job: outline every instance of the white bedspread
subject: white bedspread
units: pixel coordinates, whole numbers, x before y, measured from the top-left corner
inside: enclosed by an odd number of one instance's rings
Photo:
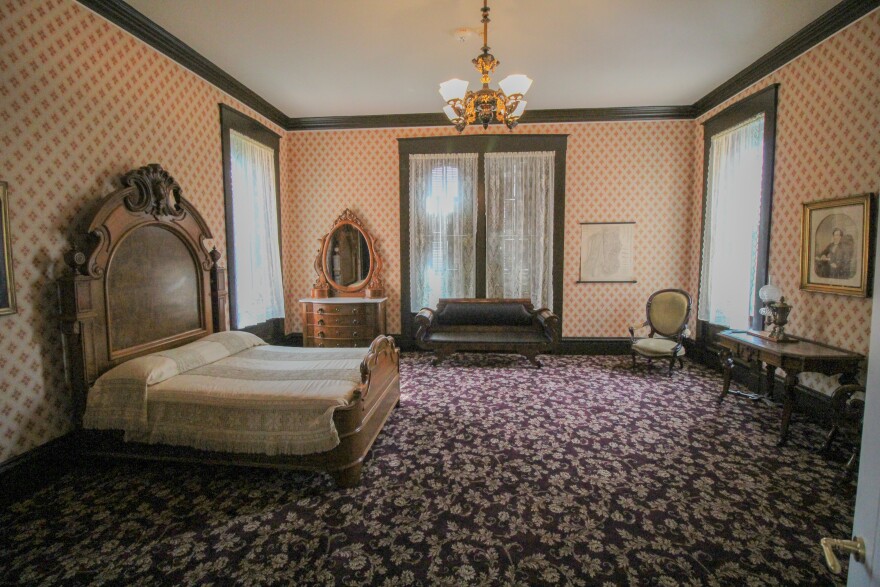
[[[268,346],[257,338],[237,332],[215,334],[190,345],[129,361],[102,376],[89,393],[84,423],[88,428],[125,430],[125,440],[188,446],[213,451],[269,454],[308,454],[330,450],[340,443],[333,419],[334,409],[348,404],[361,381],[360,365],[368,349],[311,349]]]

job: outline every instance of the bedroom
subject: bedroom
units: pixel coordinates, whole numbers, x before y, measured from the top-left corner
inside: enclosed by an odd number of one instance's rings
[[[716,474],[743,453],[732,443],[749,441],[748,478],[736,486],[738,503],[728,514],[747,516],[745,493],[756,491],[773,519],[747,517],[761,544],[751,553],[720,556],[720,548],[743,538],[732,523],[713,539],[708,568],[697,559],[669,574],[675,582],[734,583],[745,577],[791,584],[830,583],[836,578],[824,569],[819,537],[849,538],[855,499],[831,489],[842,464],[810,452],[823,428],[812,424],[805,405],[794,416],[792,445],[778,453],[774,445],[781,409],[727,397],[721,412],[683,397],[683,377],[713,401],[720,388],[721,374],[690,359],[668,379],[636,372],[629,381],[647,395],[634,407],[610,377],[631,375],[614,367],[629,365],[628,325],[644,319],[648,295],[667,286],[684,289],[698,301],[704,185],[704,123],[728,106],[778,83],[777,128],[768,274],[792,304],[788,332],[867,355],[872,331],[871,298],[802,291],[800,285],[802,203],[879,191],[878,84],[880,20],[876,2],[807,2],[809,18],[783,1],[767,4],[789,9],[787,27],[769,25],[762,44],[702,80],[692,96],[665,104],[698,104],[698,110],[606,111],[605,107],[645,107],[665,103],[610,94],[564,104],[551,102],[572,90],[564,77],[556,80],[515,58],[524,5],[492,4],[491,45],[501,62],[497,79],[521,70],[535,79],[525,116],[512,132],[495,123],[485,132],[504,136],[567,135],[561,303],[563,356],[548,355],[540,372],[513,356],[459,356],[431,371],[403,342],[402,399],[366,463],[361,496],[388,518],[360,522],[407,527],[405,552],[424,554],[411,526],[440,524],[476,518],[443,501],[444,475],[463,487],[506,496],[524,480],[492,477],[513,487],[473,485],[497,466],[468,443],[470,420],[454,419],[435,458],[422,434],[443,432],[429,418],[465,413],[491,418],[453,392],[446,402],[420,391],[478,389],[504,396],[493,377],[545,377],[569,399],[584,371],[612,393],[607,404],[594,399],[585,408],[633,428],[589,429],[603,439],[586,458],[617,454],[606,433],[642,430],[633,414],[672,413],[662,430],[715,425],[731,417],[756,437],[708,428],[731,444],[722,454],[687,445],[695,458],[715,458]],[[95,482],[75,470],[53,479],[54,463],[74,425],[57,315],[55,280],[62,276],[75,225],[84,220],[97,200],[119,188],[122,174],[150,163],[161,163],[204,217],[221,252],[226,250],[220,103],[249,116],[279,135],[279,172],[286,335],[303,333],[299,299],[311,295],[318,241],[347,207],[355,211],[378,242],[387,297],[387,332],[399,339],[403,326],[403,260],[399,139],[459,136],[442,116],[437,84],[454,75],[477,81],[469,60],[479,52],[479,38],[460,43],[448,34],[459,25],[478,25],[480,2],[461,2],[438,24],[390,10],[389,22],[425,83],[425,105],[401,107],[406,95],[348,74],[307,84],[329,86],[361,79],[365,97],[346,85],[350,109],[308,112],[318,97],[278,112],[193,63],[179,64],[172,45],[159,50],[109,21],[116,2],[16,1],[2,6],[2,160],[0,180],[7,182],[17,312],[0,318],[0,451],[5,487],[25,468],[35,467],[37,483],[22,483],[23,496],[40,495],[42,510],[74,515],[76,491],[89,492],[91,506],[102,503],[96,493],[122,482],[112,511],[132,524],[144,524],[149,536],[202,534],[225,524],[258,524],[260,514],[281,516],[261,525],[275,533],[290,530],[281,518],[315,515],[306,502],[317,493],[337,501],[324,475],[183,467],[145,470],[154,489],[138,484],[135,464],[112,464]],[[663,443],[638,467],[630,460],[607,460],[568,494],[553,492],[530,495],[528,503],[559,525],[569,524],[558,508],[590,513],[575,529],[585,534],[615,530],[606,516],[634,510],[589,510],[580,500],[591,495],[641,503],[666,475]],[[507,519],[517,550],[504,555],[495,542],[480,556],[441,551],[433,579],[478,584],[492,568],[520,572],[513,580],[548,583],[568,566],[546,563],[551,550],[520,528],[519,504],[482,515]],[[580,222],[636,222],[636,284],[579,284]],[[557,581],[650,583],[658,577],[653,560],[681,560],[681,544],[660,549],[664,536],[654,527],[649,546],[630,546],[618,535],[593,558],[598,569],[581,569]],[[772,547],[773,532],[760,527],[795,513],[755,471],[784,469],[791,464],[791,489],[813,517],[795,523],[820,525],[825,534],[797,533],[794,564]],[[365,540],[331,545],[333,517],[318,519],[328,558],[321,559],[302,541],[289,544],[312,555],[283,554],[319,573],[388,565]],[[184,498],[162,480],[179,476],[187,490],[205,495],[232,492],[227,500],[218,500],[189,517],[173,507],[137,515],[136,491],[157,491],[160,499]],[[139,557],[167,557],[141,574],[117,559],[103,561],[123,577],[161,580],[160,563],[185,564],[171,555],[171,540],[150,545],[128,536]],[[653,522],[680,524],[682,544],[695,544],[684,530],[705,529],[706,520],[687,520],[671,494],[662,495],[671,514]],[[589,486],[606,476],[632,481],[634,470],[651,480],[628,493]],[[445,56],[443,68],[427,69],[419,57],[420,37],[431,37]],[[571,38],[588,49],[604,23],[600,5],[584,12],[590,33]],[[413,516],[395,523],[392,481],[411,484],[400,498]],[[198,559],[167,573],[181,582],[198,582]],[[477,550],[480,534],[459,526],[461,548]],[[94,564],[82,558],[63,563],[83,566],[83,580],[101,581]],[[559,406],[536,404],[533,422],[543,432],[543,409],[560,416]],[[805,30],[798,42],[776,55],[770,50]],[[354,573],[350,581],[381,583],[384,577]],[[636,20],[628,35],[646,34],[648,20]],[[149,16],[193,46],[185,31]],[[506,449],[523,458],[531,450],[512,441]],[[429,563],[421,558],[413,580],[424,580]],[[238,484],[256,492],[253,504],[235,489]],[[145,14],[164,3],[130,3]],[[408,114],[369,121],[357,117],[398,112]],[[416,450],[420,468],[413,471],[405,450]],[[99,546],[100,536],[78,551],[81,558]],[[298,59],[282,54],[268,72]],[[598,70],[559,75],[583,75],[587,88]],[[287,129],[288,116],[301,117],[303,127]],[[369,92],[396,97],[369,104]],[[484,136],[482,128],[468,128],[463,137]],[[823,488],[818,497],[808,494],[810,482]],[[757,61],[750,78],[736,75]],[[522,473],[536,463],[520,462],[514,471]],[[254,91],[257,87],[239,73],[237,80]],[[530,396],[520,393],[515,400],[530,407]],[[430,123],[412,113],[435,112]],[[408,563],[396,563],[401,583]],[[697,332],[697,309],[691,314],[691,330]],[[224,577],[218,566],[203,577]],[[720,501],[696,503],[724,509]],[[468,580],[466,558],[476,574]],[[770,571],[760,561],[772,555]],[[555,31],[541,24],[544,38]],[[265,581],[291,579],[283,573]]]

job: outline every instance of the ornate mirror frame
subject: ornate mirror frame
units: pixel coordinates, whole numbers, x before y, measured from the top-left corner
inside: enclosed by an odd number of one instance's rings
[[[377,241],[365,227],[362,222],[350,209],[346,208],[343,212],[334,222],[329,232],[319,239],[320,245],[314,264],[317,275],[311,294],[312,298],[343,297],[355,297],[378,298],[384,296],[384,286],[380,276],[383,263],[377,251]],[[362,235],[367,245],[370,261],[369,270],[365,279],[352,286],[344,286],[336,283],[329,277],[331,273],[326,262],[327,256],[332,238],[337,229],[345,225],[350,225]]]

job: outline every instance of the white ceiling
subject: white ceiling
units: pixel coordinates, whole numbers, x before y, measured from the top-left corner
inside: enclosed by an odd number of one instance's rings
[[[444,106],[436,86],[452,76],[469,80],[474,90],[480,78],[469,61],[480,52],[481,40],[477,35],[463,43],[453,37],[453,30],[464,26],[479,28],[481,1],[472,0],[126,0],[131,5],[288,115],[299,117],[437,112]],[[510,73],[525,73],[535,81],[527,97],[531,109],[690,105],[834,6],[839,0],[490,0],[489,46],[500,63],[492,85]]]

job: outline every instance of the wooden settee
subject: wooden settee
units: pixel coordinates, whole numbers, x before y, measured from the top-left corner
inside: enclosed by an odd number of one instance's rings
[[[554,351],[560,336],[559,318],[547,308],[535,310],[529,299],[488,299],[451,298],[439,300],[437,309],[424,308],[414,317],[417,326],[416,341],[419,347],[437,353],[432,363],[436,365],[453,352],[468,352],[479,351],[519,353],[539,368],[541,364],[536,358],[538,354]]]

